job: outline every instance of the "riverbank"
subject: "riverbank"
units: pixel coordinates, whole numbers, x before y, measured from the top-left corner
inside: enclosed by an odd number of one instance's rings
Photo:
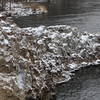
[[[45,5],[44,5],[40,3],[34,3],[36,2],[28,3],[14,2],[11,3],[7,2],[5,6],[5,10],[6,11],[0,12],[9,16],[13,16],[17,17],[24,16],[34,15],[47,14],[48,12],[48,11]]]
[[[3,98],[0,94],[0,99],[3,100],[14,100],[13,97],[16,97],[16,100],[25,100],[25,98],[31,98],[29,97],[36,98],[34,99],[40,98],[40,100],[48,100],[52,97],[52,93],[55,88],[55,85],[67,81],[72,78],[71,77],[71,72],[75,70],[77,70],[81,67],[87,67],[85,66],[100,64],[100,35],[99,33],[95,34],[86,32],[81,32],[76,28],[69,26],[65,25],[49,26],[48,27],[44,26],[37,27],[19,28],[10,18],[3,15],[0,15],[0,64],[0,86],[1,90],[7,91],[8,96],[5,95]]]

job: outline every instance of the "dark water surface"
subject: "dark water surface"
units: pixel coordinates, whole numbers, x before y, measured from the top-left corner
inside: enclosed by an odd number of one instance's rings
[[[57,88],[57,100],[100,100],[100,64],[99,66],[84,68],[80,69],[80,70],[75,72],[75,76],[68,82],[65,84],[59,85]]]
[[[100,0],[54,0],[57,2],[55,3],[56,2],[50,3],[46,3],[46,5],[48,9],[48,14],[35,16],[30,16],[22,17],[15,19],[16,23],[21,27],[37,26],[42,25],[57,25],[62,24],[74,26],[80,28],[80,30],[84,31],[86,30],[90,32],[99,32],[100,30]]]

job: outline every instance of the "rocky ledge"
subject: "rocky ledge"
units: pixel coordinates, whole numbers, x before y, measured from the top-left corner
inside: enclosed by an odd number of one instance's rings
[[[55,85],[69,80],[71,75],[71,72],[80,68],[81,67],[85,67],[89,65],[93,65],[100,64],[100,33],[94,33],[96,34],[85,32],[81,32],[76,28],[71,27],[66,25],[50,26],[49,27],[43,26],[33,28],[33,27],[24,28],[20,28],[8,18],[2,15],[0,15],[0,100],[50,100],[54,92]]]

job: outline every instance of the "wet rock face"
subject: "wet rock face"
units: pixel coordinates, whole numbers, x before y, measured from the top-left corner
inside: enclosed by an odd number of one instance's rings
[[[71,75],[70,71],[92,64],[96,64],[100,63],[100,43],[99,39],[100,35],[86,32],[79,32],[79,30],[66,25],[52,26],[47,27],[43,26],[42,26],[35,28],[30,27],[28,28],[21,28],[17,27],[17,25],[12,22],[11,23],[7,17],[6,20],[4,20],[0,19],[0,89],[2,89],[2,93],[0,94],[0,98],[5,97],[4,99],[9,96],[3,93],[3,89],[4,91],[8,90],[9,91],[8,95],[9,95],[10,100],[14,97],[15,99],[12,100],[33,100],[37,98],[41,100],[50,100],[54,92],[55,84],[58,83],[69,80]]]

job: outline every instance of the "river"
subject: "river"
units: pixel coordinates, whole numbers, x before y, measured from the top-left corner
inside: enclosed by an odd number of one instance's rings
[[[58,2],[54,3],[46,3],[46,5],[48,9],[48,14],[40,15],[36,16],[38,15],[27,16],[25,17],[14,18],[15,22],[21,27],[37,26],[44,25],[54,25],[65,24],[77,27],[81,30],[83,31],[94,32],[99,32],[100,30],[100,0],[55,0]]]
[[[68,82],[64,84],[57,86],[57,100],[100,100],[100,65],[96,66],[91,66],[86,68],[82,68],[79,70],[75,72],[75,74],[72,79]]]

